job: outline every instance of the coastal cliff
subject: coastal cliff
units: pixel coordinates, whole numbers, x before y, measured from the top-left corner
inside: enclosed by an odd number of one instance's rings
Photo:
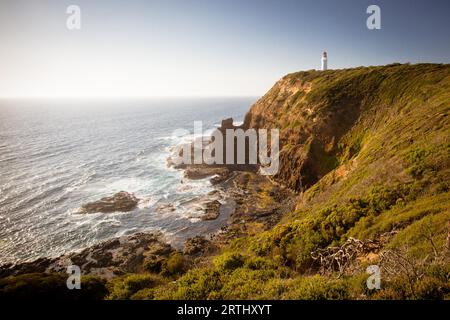
[[[280,129],[280,170],[272,179],[294,191],[295,210],[283,210],[278,222],[268,229],[255,232],[241,233],[206,261],[204,266],[190,270],[169,290],[154,289],[153,297],[162,298],[194,299],[442,299],[450,296],[450,245],[448,241],[450,213],[450,122],[450,65],[426,64],[393,64],[384,66],[322,71],[307,71],[290,74],[278,81],[247,113],[243,128]],[[380,290],[368,290],[366,268],[375,264],[383,273],[383,284]],[[269,203],[277,200],[263,189],[257,188]],[[252,216],[251,208],[246,215]]]
[[[236,204],[227,228],[210,239],[199,236],[189,240],[183,254],[170,248],[161,256],[157,256],[143,267],[133,265],[134,271],[107,280],[90,278],[86,281],[100,287],[90,292],[92,297],[112,299],[450,299],[450,251],[448,223],[450,219],[450,65],[426,64],[410,65],[395,64],[384,66],[322,71],[305,71],[287,75],[277,82],[272,89],[251,107],[245,118],[243,128],[280,129],[280,171],[270,180],[252,171],[232,170],[220,173],[217,185],[221,192],[226,192]],[[21,275],[0,279],[0,295],[20,295],[19,283],[47,281],[48,275]],[[380,267],[383,275],[381,290],[372,290],[367,287],[367,268],[370,264]],[[204,177],[205,172],[184,168],[187,178]],[[232,120],[226,120],[222,126],[232,126]]]
[[[444,130],[448,129],[448,101],[450,101],[450,66],[429,64],[413,65],[392,64],[387,66],[321,71],[314,70],[294,73],[287,75],[280,80],[258,101],[253,105],[245,118],[244,127],[249,128],[280,128],[281,149],[280,156],[280,171],[275,178],[296,191],[306,190],[326,175],[334,171],[336,176],[360,167],[379,164],[380,171],[374,172],[366,179],[372,179],[388,171],[390,177],[399,175],[409,165],[400,159],[409,151],[416,148],[439,146],[445,137]]]

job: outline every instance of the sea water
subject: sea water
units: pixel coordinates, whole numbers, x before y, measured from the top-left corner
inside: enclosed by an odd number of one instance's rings
[[[221,224],[192,218],[196,198],[213,190],[208,179],[192,181],[183,178],[183,172],[168,167],[166,161],[172,147],[188,140],[192,137],[172,135],[175,129],[186,129],[192,132],[194,121],[202,121],[204,130],[210,131],[217,127],[223,118],[232,117],[238,122],[242,120],[255,98],[206,98],[154,99],[129,100],[0,100],[0,264],[32,260],[44,256],[57,256],[71,251],[78,250],[111,238],[143,231],[161,231],[173,245],[180,246],[186,237],[215,231]],[[76,213],[83,204],[120,191],[134,193],[140,200],[138,207],[129,213],[106,213],[83,214]],[[163,213],[158,213],[157,208],[169,204],[174,208]]]

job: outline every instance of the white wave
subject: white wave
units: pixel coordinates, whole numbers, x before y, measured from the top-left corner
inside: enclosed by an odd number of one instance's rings
[[[145,198],[140,200],[137,207],[140,209],[143,209],[150,208],[156,204],[158,200],[156,198],[152,197],[147,197]]]

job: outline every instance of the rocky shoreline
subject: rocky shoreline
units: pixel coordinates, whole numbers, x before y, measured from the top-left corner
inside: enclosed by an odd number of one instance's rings
[[[65,273],[68,265],[76,265],[80,267],[82,274],[99,276],[105,278],[110,278],[128,273],[139,273],[148,271],[149,266],[167,260],[172,253],[179,252],[187,261],[200,260],[212,254],[235,238],[253,234],[266,230],[278,222],[283,214],[293,208],[293,193],[289,190],[272,182],[266,177],[257,174],[255,166],[198,165],[178,165],[177,169],[184,170],[184,178],[193,180],[209,178],[214,190],[198,203],[204,213],[199,219],[206,222],[219,218],[223,201],[233,201],[235,205],[226,224],[217,233],[196,235],[187,239],[182,250],[177,250],[166,242],[162,234],[148,233],[142,232],[105,241],[77,252],[68,253],[56,258],[41,258],[34,261],[17,264],[9,264],[0,266],[0,277],[30,273]],[[79,213],[88,213],[99,212],[106,213],[120,211],[125,212],[133,210],[139,201],[133,194],[122,191],[110,197],[106,197],[82,206]],[[175,209],[169,204],[158,211],[162,214]]]
[[[128,273],[138,273],[143,271],[147,262],[156,256],[166,258],[175,250],[164,241],[161,234],[141,233],[136,234],[114,238],[79,251],[66,254],[56,258],[41,258],[31,262],[27,262],[15,265],[11,264],[5,265],[0,268],[0,277],[30,273],[65,273],[68,265],[76,265],[80,267],[82,274],[94,275],[106,278],[110,278]]]
[[[216,185],[217,190],[221,190],[226,196],[234,200],[236,205],[228,220],[228,224],[215,234],[199,235],[186,239],[182,253],[186,260],[201,260],[214,253],[235,238],[253,234],[266,230],[278,222],[284,212],[292,208],[292,201],[288,201],[292,195],[290,191],[274,184],[266,178],[252,172],[236,171],[230,174],[230,178],[226,181]],[[69,253],[56,258],[40,258],[34,261],[17,264],[7,264],[0,267],[0,278],[29,273],[66,273],[68,265],[76,265],[80,267],[82,274],[110,278],[130,273],[139,273],[148,271],[148,265],[155,261],[163,261],[168,259],[171,254],[178,251],[166,242],[162,234],[146,233],[141,233],[110,239],[77,252]],[[221,204],[217,199],[206,204],[205,215],[201,218],[204,221],[218,218]],[[264,206],[261,200],[267,201]]]

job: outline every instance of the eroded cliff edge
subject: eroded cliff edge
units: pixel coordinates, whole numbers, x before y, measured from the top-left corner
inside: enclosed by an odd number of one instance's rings
[[[245,118],[244,124],[245,128],[280,128],[280,171],[274,178],[299,192],[308,188],[334,170],[336,179],[346,174],[351,167],[378,166],[373,175],[368,176],[366,180],[373,179],[388,172],[390,177],[400,175],[407,165],[402,163],[402,153],[416,146],[426,145],[430,147],[444,144],[442,130],[448,129],[448,101],[450,101],[450,89],[449,84],[450,66],[433,64],[411,65],[392,64],[387,66],[321,71],[314,70],[294,73],[287,75],[280,80],[258,101],[253,105]]]

